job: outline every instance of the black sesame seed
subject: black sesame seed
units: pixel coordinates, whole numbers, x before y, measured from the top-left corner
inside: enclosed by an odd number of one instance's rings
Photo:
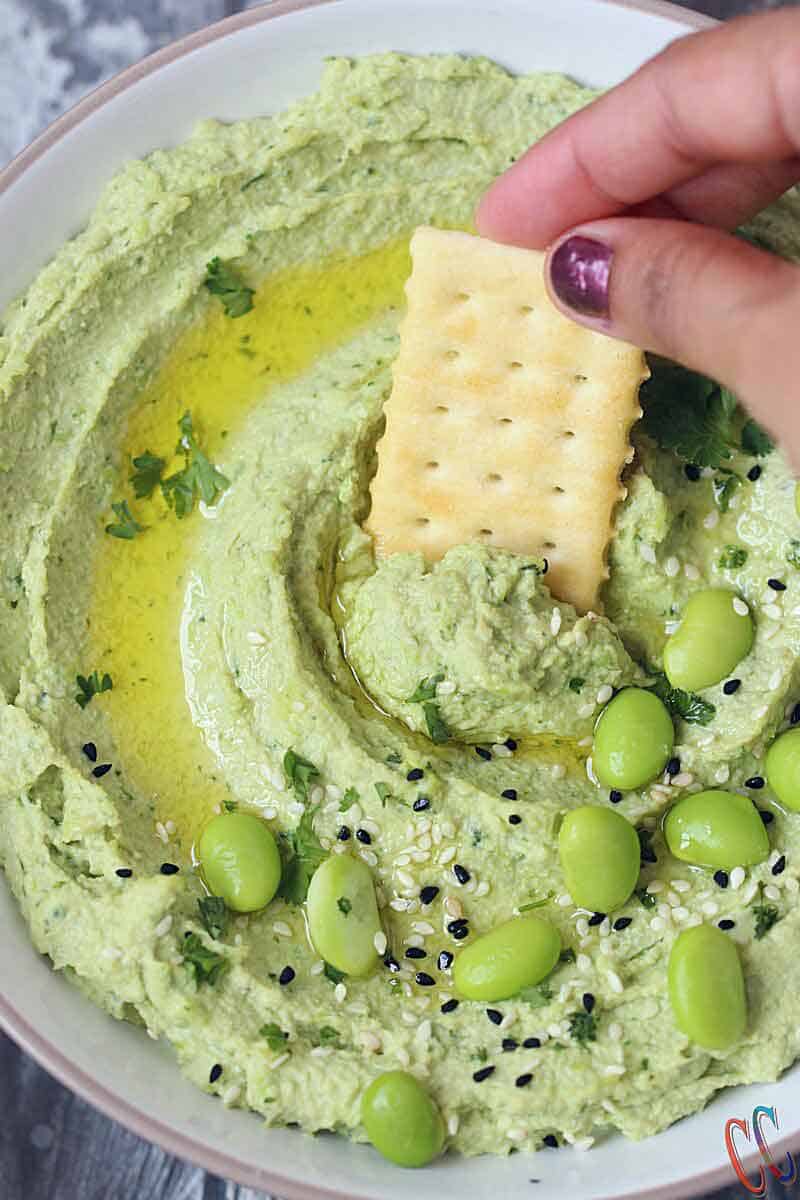
[[[472,1078],[477,1083],[483,1082],[493,1074],[496,1069],[494,1065],[488,1065],[474,1072]]]
[[[413,810],[416,812],[424,811],[430,807],[430,801],[428,797],[424,796],[420,796],[413,802]]]
[[[85,756],[92,762],[96,762],[98,755],[96,745],[92,742],[88,742],[82,746],[82,750]]]
[[[104,763],[97,766],[93,769],[91,773],[94,778],[101,778],[107,774],[112,768],[112,764],[108,763]]]
[[[699,480],[701,476],[700,468],[696,465],[691,463],[687,463],[684,468],[684,472],[687,479],[692,482],[695,482]]]
[[[769,810],[758,810],[762,821],[765,826],[771,824],[774,820],[774,813]]]
[[[794,707],[791,713],[790,718],[790,724],[794,726],[800,722],[800,703],[797,703]]]
[[[513,788],[509,788],[502,791],[501,796],[502,798],[513,801],[516,801],[518,796],[517,790]]]
[[[179,867],[173,863],[165,862],[160,866],[160,873],[167,876],[176,875],[179,871]]]
[[[118,877],[123,878],[128,878],[132,877],[133,873],[132,869],[128,868],[118,868],[115,873]]]
[[[648,845],[646,846],[642,846],[641,851],[641,859],[642,863],[655,863],[658,861],[655,853],[651,847]]]
[[[543,557],[542,560],[543,567],[541,572],[543,575],[548,573],[549,567],[549,560],[545,557]]]
[[[533,1075],[530,1073],[525,1073],[518,1076],[515,1081],[515,1086],[521,1088],[527,1086],[532,1081]]]
[[[441,1013],[448,1014],[456,1010],[459,1003],[457,999],[451,999],[441,1004],[440,1009]]]
[[[405,956],[410,959],[422,959],[426,957],[426,953],[422,948],[411,946],[406,949]]]
[[[443,950],[438,954],[437,965],[439,970],[444,971],[448,970],[454,961],[454,955],[449,951]]]
[[[607,914],[599,912],[594,912],[587,922],[588,926],[599,926],[605,919]]]
[[[362,843],[366,845],[371,844],[372,839],[370,834],[364,828],[359,828],[356,832],[356,838]]]
[[[471,877],[469,871],[460,864],[456,863],[453,866],[453,872],[458,882],[463,885],[466,885],[469,881]]]
[[[538,1037],[527,1037],[522,1043],[524,1048],[531,1049],[540,1048],[541,1042]]]
[[[752,482],[757,481],[762,472],[762,467],[756,463],[747,473],[747,478]]]
[[[349,840],[351,833],[350,829],[345,824],[339,828],[337,835],[338,840],[343,841]]]
[[[623,796],[622,792],[616,789],[612,789],[609,794],[609,799],[612,804],[617,804],[622,801]]]
[[[400,971],[400,965],[394,956],[388,953],[383,960],[384,965],[393,973]]]
[[[508,749],[512,751],[516,751],[518,745],[517,741],[513,738],[510,737],[505,740],[505,745]]]
[[[618,932],[623,930],[630,926],[632,922],[632,917],[620,917],[613,922],[613,930]]]
[[[727,931],[735,927],[735,922],[730,919],[723,919],[718,922],[718,926],[720,930]]]
[[[778,876],[784,871],[786,864],[786,860],[785,855],[781,855],[772,867],[772,872],[773,876]]]
[[[486,1014],[489,1020],[494,1024],[499,1026],[502,1022],[503,1018],[503,1014],[498,1010],[491,1008],[486,1009]]]
[[[425,885],[420,892],[420,904],[427,905],[431,904],[439,893],[439,887],[434,885]]]
[[[414,782],[423,778],[425,772],[420,768],[414,768],[408,771],[406,778],[410,782]]]
[[[220,1078],[223,1069],[221,1065],[217,1063],[211,1069],[209,1076],[209,1083],[213,1084]]]
[[[558,1148],[559,1144],[556,1136],[552,1134],[544,1135],[543,1144],[551,1148]]]
[[[291,983],[295,977],[295,971],[291,966],[287,965],[282,970],[279,976],[278,981],[281,986],[285,986]]]
[[[781,592],[786,590],[786,584],[782,581],[776,578],[769,578],[767,582],[769,587],[776,592]]]
[[[764,778],[760,776],[753,776],[745,781],[745,787],[754,790],[759,790],[763,788],[765,784]]]
[[[503,1052],[512,1052],[518,1049],[519,1044],[517,1040],[513,1038],[504,1038],[501,1044]]]
[[[582,999],[582,1003],[584,1008],[587,1013],[591,1014],[595,1006],[595,996],[591,993],[588,992],[583,994]]]
[[[668,775],[673,776],[680,772],[680,759],[677,757],[672,757],[668,762],[665,769]]]
[[[721,888],[727,888],[729,880],[728,874],[723,870],[717,870],[713,876],[714,882]]]
[[[737,678],[733,678],[726,681],[723,686],[723,693],[726,695],[732,695],[738,690],[741,685],[741,680]]]
[[[522,820],[521,815],[514,813],[509,815],[508,820],[510,825],[517,825],[521,824]]]
[[[456,929],[452,931],[452,935],[455,940],[463,940],[469,935],[469,931],[467,927],[463,926]]]
[[[435,986],[435,980],[431,975],[425,972],[417,972],[415,976],[416,983],[420,986],[425,987],[430,987]]]
[[[475,751],[478,756],[482,759],[486,761],[491,760],[492,756],[491,752],[488,748],[481,746],[475,746]]]

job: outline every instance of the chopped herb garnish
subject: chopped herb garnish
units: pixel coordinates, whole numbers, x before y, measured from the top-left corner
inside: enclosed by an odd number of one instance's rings
[[[752,910],[754,918],[754,935],[756,940],[762,940],[780,918],[776,905],[760,903],[752,906]]]
[[[243,316],[253,309],[254,290],[245,284],[239,272],[229,263],[215,257],[207,265],[207,274],[204,284],[210,293],[220,298],[227,316],[235,319]]]
[[[657,858],[651,844],[653,836],[653,831],[640,827],[635,830],[639,838],[641,863],[645,864],[657,862]]]
[[[569,680],[568,685],[570,690],[577,694],[580,693],[585,683],[585,679],[578,677],[574,677]]]
[[[343,1048],[338,1031],[333,1027],[325,1025],[319,1028],[311,1037],[314,1045],[325,1046],[331,1046],[337,1048]]]
[[[349,915],[352,910],[352,904],[348,897],[338,897],[337,906],[340,912],[345,916]]]
[[[678,717],[687,723],[706,725],[712,721],[716,714],[715,706],[694,693],[671,687],[665,674],[659,672],[650,688],[662,701],[673,716]]]
[[[259,1032],[259,1036],[265,1039],[272,1051],[278,1052],[284,1049],[289,1035],[285,1032],[274,1022],[269,1022],[262,1026]]]
[[[588,1043],[596,1041],[597,1021],[595,1014],[582,1010],[569,1014],[569,1033],[575,1041],[584,1046]]]
[[[713,492],[715,502],[720,512],[724,514],[728,512],[733,495],[742,482],[741,477],[732,471],[725,471],[724,476],[713,479]]]
[[[201,920],[205,929],[214,940],[220,940],[224,935],[228,927],[230,915],[224,900],[220,897],[214,896],[204,896],[198,900]]]
[[[576,960],[576,955],[574,949],[567,947],[560,952],[559,959],[560,963],[565,964],[574,963]]]
[[[431,702],[425,702],[422,707],[429,736],[435,744],[442,744],[448,741],[450,737],[449,729],[441,714],[438,704]]]
[[[133,471],[129,477],[137,499],[145,499],[150,497],[160,483],[163,471],[166,464],[163,458],[154,455],[147,449],[143,454],[132,459]]]
[[[228,968],[229,964],[225,957],[206,947],[199,936],[191,932],[183,941],[183,956],[184,962],[192,974],[198,986],[204,983],[215,985]]]
[[[750,418],[744,424],[741,434],[741,446],[744,453],[758,457],[765,457],[773,451],[775,445],[764,429],[754,420]]]
[[[399,753],[392,751],[387,755],[385,760],[387,764],[398,765],[402,763],[402,757]]]
[[[717,467],[732,456],[734,441],[733,420],[737,405],[736,397],[728,390],[705,377],[666,360],[651,357],[652,375],[642,386],[640,396],[644,410],[642,425],[645,432],[663,449],[672,451],[685,462],[701,467]]]
[[[94,696],[113,689],[113,682],[111,676],[106,672],[102,677],[96,669],[90,676],[76,675],[76,683],[79,690],[75,697],[76,702],[83,710],[90,703]]]
[[[635,890],[634,894],[642,905],[644,907],[648,909],[655,907],[656,903],[657,903],[655,895],[648,892],[646,887],[640,887]]]
[[[653,949],[660,944],[663,939],[658,939],[658,940],[642,948],[630,955],[626,961],[631,962],[647,953],[649,951]]]
[[[326,978],[336,985],[341,982],[346,978],[346,974],[340,971],[330,964],[326,961],[323,972]]]
[[[230,799],[226,799],[222,802],[224,808],[226,812],[231,813],[235,812],[238,807],[238,802],[234,800]]]
[[[800,570],[800,540],[794,539],[790,539],[787,548],[785,557],[787,562],[796,569]]]
[[[278,890],[280,895],[291,903],[299,905],[305,901],[312,875],[327,856],[313,828],[313,818],[317,810],[316,807],[304,812],[296,828],[281,838],[280,844],[283,850],[283,868],[281,882]]]
[[[545,906],[549,902],[552,897],[553,893],[549,892],[547,895],[539,899],[533,899],[530,901],[518,906],[518,911],[521,913]]]
[[[286,781],[292,788],[299,799],[304,802],[308,800],[309,788],[320,778],[320,772],[314,764],[289,748],[284,755],[283,764]]]
[[[551,987],[545,983],[540,984],[524,989],[519,993],[519,999],[534,1008],[546,1007],[551,1001],[553,996],[553,992]]]
[[[746,562],[748,555],[748,551],[743,547],[731,544],[727,544],[724,548],[718,562],[719,568],[723,570],[733,570],[742,567]]]
[[[263,180],[267,177],[267,173],[265,172],[257,175],[249,179],[241,188],[241,192],[245,192],[252,186]]]
[[[436,695],[436,688],[438,684],[443,681],[445,677],[442,672],[433,676],[421,679],[412,695],[408,697],[408,703],[419,703],[434,700]]]
[[[184,468],[161,481],[161,489],[166,501],[174,510],[178,518],[182,519],[191,514],[198,496],[207,506],[213,504],[219,494],[229,486],[229,481],[199,448],[196,441],[191,414],[187,411],[179,422],[181,436],[175,452],[184,454]]]
[[[359,801],[360,795],[357,789],[353,787],[348,787],[345,791],[342,799],[339,805],[339,811],[345,812],[355,803]]]
[[[390,799],[392,795],[391,786],[384,782],[377,782],[374,786],[382,805],[385,806],[388,799]]]
[[[117,522],[111,522],[105,526],[105,532],[110,535],[123,540],[133,540],[137,534],[143,531],[145,527],[135,519],[126,500],[123,500],[112,504],[112,510],[117,518]]]

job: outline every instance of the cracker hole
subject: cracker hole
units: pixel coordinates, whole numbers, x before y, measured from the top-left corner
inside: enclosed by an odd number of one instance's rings
[[[509,367],[513,370],[517,370],[522,369],[523,363],[519,361],[514,360],[509,363]]]
[[[430,524],[430,520],[425,517],[420,517],[415,519],[415,524],[419,527],[424,527]]]
[[[576,436],[574,431],[570,430],[564,430],[562,436],[567,439],[571,439]]]
[[[446,360],[453,361],[460,357],[460,352],[455,349],[450,349],[445,351],[443,356]]]
[[[427,470],[435,470],[439,468],[439,463],[436,461],[430,461],[425,464]]]
[[[543,543],[544,548],[549,550],[553,550],[556,548],[556,544],[551,541],[547,541]]]
[[[493,535],[493,531],[490,529],[482,529],[478,531],[480,536],[484,536],[488,537]]]
[[[446,414],[449,412],[449,408],[444,405],[437,405],[434,411],[439,413]]]
[[[533,306],[525,304],[520,307],[519,311],[521,315],[530,315],[534,310]]]
[[[564,494],[564,489],[556,484],[552,489],[554,494]]]
[[[490,483],[498,483],[502,482],[502,475],[495,473],[489,473],[486,480]]]
[[[467,302],[471,297],[469,293],[462,291],[456,294],[456,299],[461,302]]]
[[[510,418],[500,418],[499,423],[505,424],[509,424],[509,425],[513,423],[513,420]]]
[[[579,373],[574,375],[575,382],[582,383],[587,381],[588,377],[585,375]]]

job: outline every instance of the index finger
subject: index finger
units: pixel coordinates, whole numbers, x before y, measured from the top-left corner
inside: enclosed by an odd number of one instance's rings
[[[564,231],[583,222],[608,217],[645,202],[721,163],[756,164],[779,162],[797,155],[800,150],[800,10],[788,10],[742,18],[712,31],[691,35],[673,43],[629,78],[549,133],[491,186],[479,206],[476,221],[479,232],[495,240],[542,248]]]

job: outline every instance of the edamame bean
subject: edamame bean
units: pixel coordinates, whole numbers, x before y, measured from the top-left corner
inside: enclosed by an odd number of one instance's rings
[[[597,806],[583,806],[568,813],[563,820],[559,833],[559,855],[567,889],[575,903],[594,912],[610,912],[620,907],[631,895],[638,879],[640,867],[640,843],[635,829],[622,815],[610,809]]]
[[[762,862],[769,855],[769,839],[763,823],[755,807],[746,796],[720,790],[709,790],[687,796],[672,807],[667,814],[664,823],[664,832],[668,847],[674,857],[693,864],[729,870],[737,865],[746,866]]]
[[[319,955],[338,970],[352,976],[365,976],[375,967],[378,956],[374,941],[381,928],[371,871],[362,860],[346,855],[332,855],[321,864],[312,877],[307,896],[307,914],[310,937]]]
[[[691,595],[684,609],[680,627],[666,642],[663,657],[664,670],[672,687],[695,691],[715,685],[727,677],[751,649],[754,635],[753,623],[747,606],[736,593],[724,588],[707,588]]]
[[[371,1143],[388,1160],[405,1167],[421,1167],[433,1160],[441,1152],[444,1142],[444,1125],[438,1108],[425,1089],[413,1075],[402,1071],[391,1071],[377,1076],[363,1094],[361,1104],[361,1119]]]
[[[668,966],[668,991],[675,1021],[679,1029],[702,1048],[721,1050],[730,1047],[743,1035],[746,1024],[746,1000],[743,973],[735,943],[724,933],[713,926],[701,925],[682,931],[673,945]]]
[[[561,949],[560,937],[555,927],[539,916],[529,915],[511,919],[478,938],[457,956],[453,969],[453,980],[457,991],[467,999],[486,1001],[498,1001],[512,997],[524,988],[535,985],[550,972],[558,960]]]
[[[211,893],[222,898],[230,909],[237,912],[253,912],[265,907],[274,896],[281,878],[281,860],[275,841],[267,825],[254,814],[238,812],[214,816],[203,829],[196,847],[197,857],[203,878]]]
[[[800,811],[800,727],[785,732],[775,739],[767,752],[765,760],[765,769],[769,786],[782,804],[795,811]]]
[[[598,780],[605,788],[625,791],[643,786],[662,772],[672,753],[674,741],[674,729],[670,715],[663,703],[654,693],[641,688],[629,687],[618,693],[607,705],[600,715],[595,728],[592,756],[593,769]]]

